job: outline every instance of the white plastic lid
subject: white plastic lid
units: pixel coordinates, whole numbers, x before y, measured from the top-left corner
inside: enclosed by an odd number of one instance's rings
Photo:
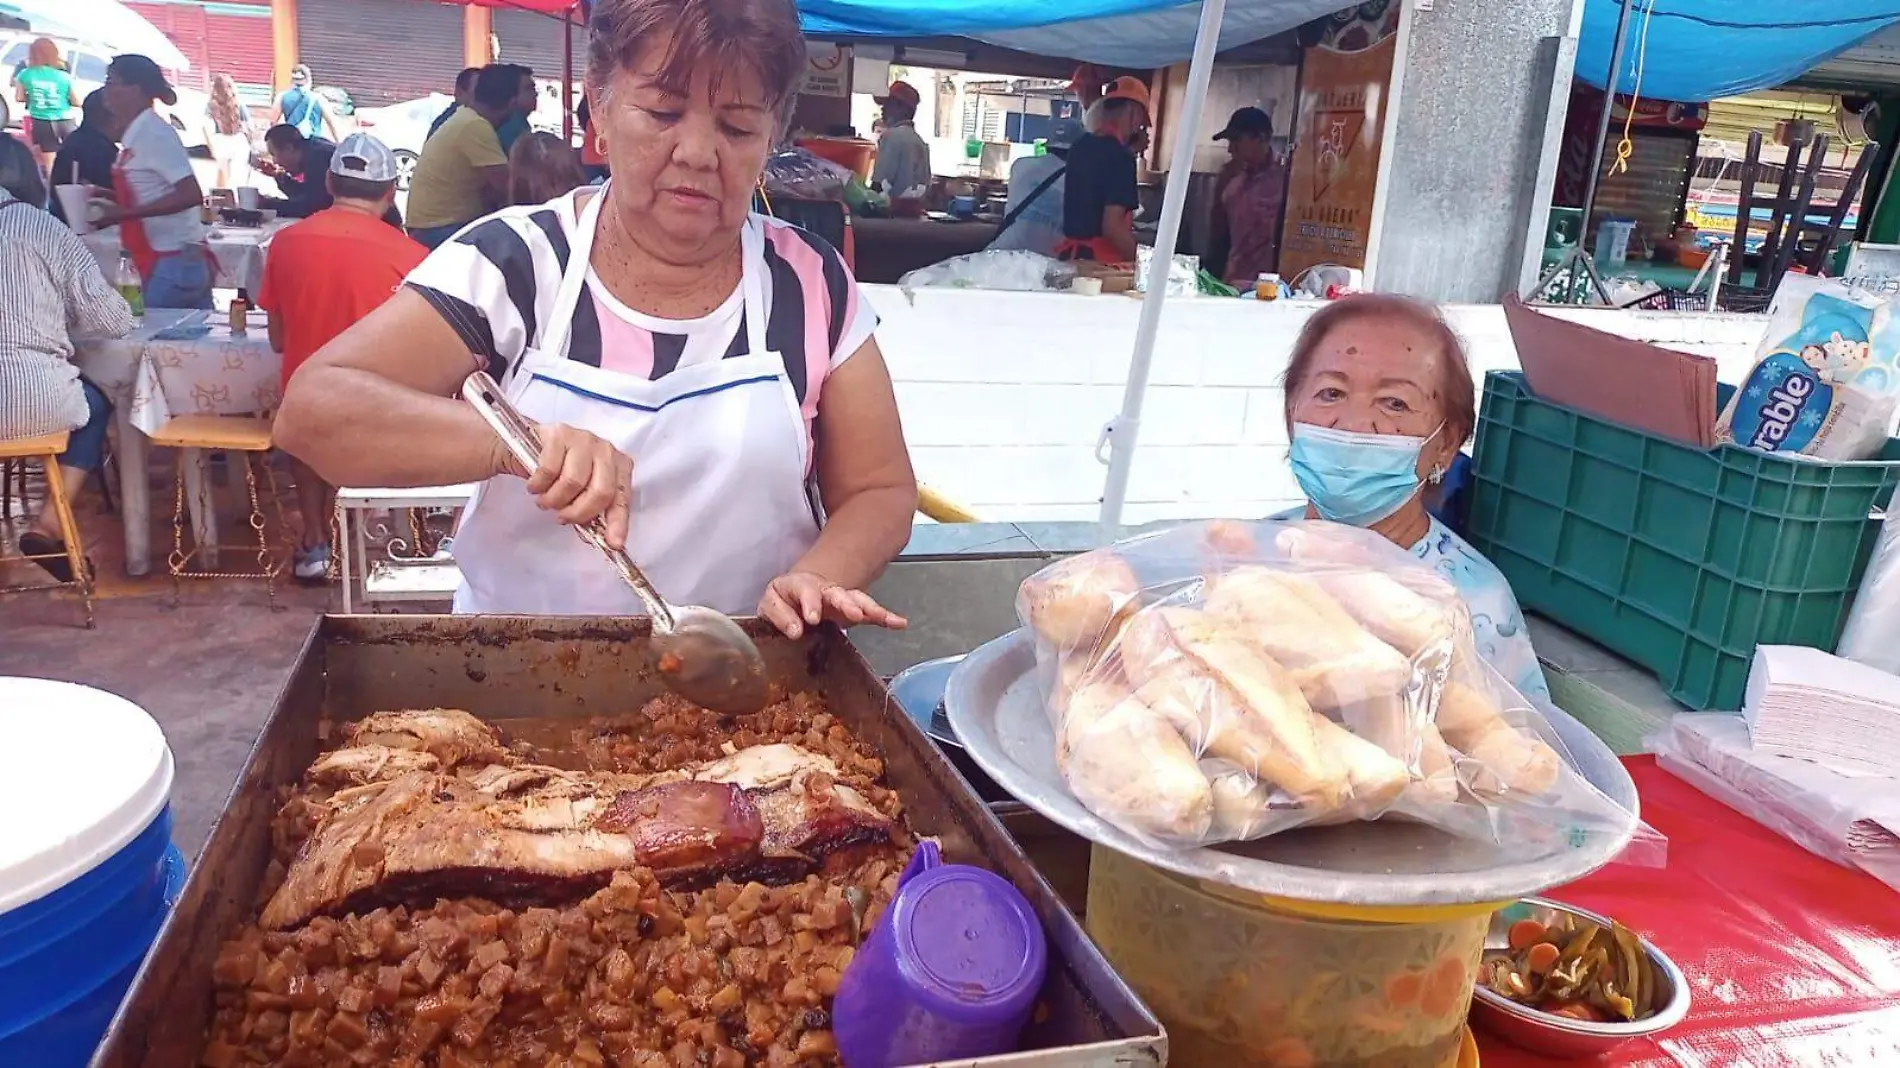
[[[124,698],[89,687],[43,679],[0,677],[0,914],[22,906],[61,889],[119,851],[150,825],[168,803],[174,774],[173,757],[158,725],[145,711]]]

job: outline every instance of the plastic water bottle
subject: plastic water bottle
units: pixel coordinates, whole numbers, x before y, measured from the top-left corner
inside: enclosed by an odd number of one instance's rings
[[[134,318],[143,318],[145,311],[142,281],[128,253],[122,252],[119,259],[116,282],[117,290],[130,306]]]

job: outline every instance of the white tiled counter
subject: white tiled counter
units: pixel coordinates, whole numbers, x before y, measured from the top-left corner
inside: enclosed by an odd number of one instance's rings
[[[918,477],[988,520],[1093,520],[1107,471],[1095,455],[1100,428],[1119,410],[1140,304],[1131,297],[923,289],[911,301],[895,286],[865,287],[883,322],[877,335],[892,372]],[[1169,303],[1162,320],[1126,512],[1128,522],[1220,515],[1263,516],[1299,500],[1285,461],[1286,437],[1279,381],[1297,335],[1317,304],[1198,298]],[[1565,309],[1556,314],[1603,330],[1717,358],[1725,382],[1744,376],[1766,317],[1722,314]],[[1518,368],[1517,356],[1499,305],[1453,305],[1446,317],[1466,341],[1475,382],[1490,370]]]

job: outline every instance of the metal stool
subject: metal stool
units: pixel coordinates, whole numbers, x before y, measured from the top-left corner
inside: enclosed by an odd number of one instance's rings
[[[179,603],[183,578],[264,578],[271,609],[279,608],[275,598],[275,578],[285,565],[270,546],[258,490],[257,465],[262,464],[280,532],[286,529],[275,478],[268,456],[271,445],[271,421],[266,417],[187,416],[171,419],[149,436],[154,445],[181,449],[175,473],[174,546],[167,563],[173,582],[173,606]],[[215,450],[242,456],[250,509],[249,524],[256,534],[257,572],[188,571],[191,562],[203,554],[206,564],[215,568],[219,548],[249,551],[250,546],[220,546],[205,533],[213,529],[211,492],[203,477],[203,450]],[[183,545],[188,480],[199,521],[194,528],[194,547],[187,553]]]
[[[0,440],[0,458],[9,472],[18,468],[22,489],[22,512],[24,516],[24,460],[37,460],[42,463],[47,487],[47,506],[53,508],[65,547],[65,556],[75,578],[69,584],[55,581],[28,586],[1,588],[0,592],[22,592],[30,590],[52,589],[67,585],[78,586],[83,601],[86,627],[91,630],[95,626],[92,593],[92,579],[87,569],[81,533],[73,513],[63,480],[58,473],[58,457],[66,450],[69,434],[63,431],[35,438]],[[49,558],[46,554],[30,556],[22,555],[1,558],[35,560]]]

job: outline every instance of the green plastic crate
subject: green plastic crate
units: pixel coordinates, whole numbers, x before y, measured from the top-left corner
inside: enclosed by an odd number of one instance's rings
[[[1825,463],[1782,458],[1730,445],[1706,452],[1533,397],[1517,372],[1491,372],[1485,379],[1476,443],[1470,529],[1473,544],[1503,572],[1524,608],[1542,614],[1655,672],[1669,696],[1691,709],[1739,710],[1756,645],[1785,644],[1834,649],[1880,527],[1874,516],[1900,481],[1900,440],[1890,440],[1877,461]]]

